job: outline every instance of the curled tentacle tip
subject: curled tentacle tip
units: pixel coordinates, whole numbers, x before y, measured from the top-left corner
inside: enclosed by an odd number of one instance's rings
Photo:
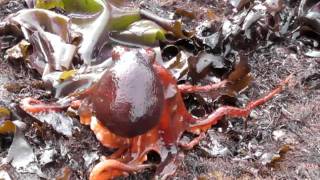
[[[129,164],[125,164],[119,161],[113,159],[110,159],[102,161],[95,166],[91,172],[89,178],[91,180],[101,180],[101,179],[105,180],[112,179],[121,175],[123,175],[125,176],[129,174],[130,173],[136,172],[144,169],[149,168],[153,166],[152,164],[147,164],[137,165],[133,164],[131,165]]]
[[[282,84],[285,85],[289,83],[291,80],[292,82],[292,80],[294,76],[294,74],[292,73],[288,75],[285,79],[285,81],[284,79]]]

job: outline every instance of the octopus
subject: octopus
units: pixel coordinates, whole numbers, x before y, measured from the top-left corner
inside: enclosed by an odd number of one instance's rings
[[[153,151],[159,154],[162,162],[167,157],[169,152],[173,149],[192,149],[205,136],[205,132],[213,125],[226,116],[231,117],[247,117],[251,111],[253,109],[269,100],[283,89],[289,78],[285,79],[280,85],[266,95],[259,99],[248,103],[244,108],[240,108],[231,106],[221,106],[212,113],[202,118],[197,118],[189,113],[183,101],[183,94],[211,91],[224,86],[224,82],[202,86],[196,86],[185,84],[181,84],[177,85],[177,81],[173,76],[170,71],[163,67],[156,59],[155,53],[152,49],[136,48],[128,48],[119,46],[113,49],[112,56],[112,63],[111,67],[105,70],[99,79],[90,87],[78,93],[70,95],[71,101],[70,106],[77,109],[81,124],[89,126],[103,146],[117,150],[110,156],[101,158],[102,160],[94,166],[89,176],[90,180],[112,179],[116,177],[121,176],[140,171],[152,165],[146,163],[148,153]],[[27,98],[22,100],[20,105],[23,110],[29,113],[40,113],[60,110],[64,108],[58,104],[50,104],[31,98]],[[187,142],[181,140],[182,134],[186,132],[195,134],[195,138],[191,141]]]

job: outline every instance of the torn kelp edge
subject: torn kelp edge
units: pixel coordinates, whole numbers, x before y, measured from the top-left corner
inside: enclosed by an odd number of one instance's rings
[[[20,121],[13,121],[14,125],[15,124],[16,128],[13,141],[11,145],[8,153],[5,159],[2,160],[1,164],[6,164],[10,163],[18,172],[23,173],[27,172],[30,173],[34,173],[43,178],[47,178],[47,177],[41,170],[39,166],[38,168],[37,160],[32,147],[29,145],[25,138],[23,134],[23,130],[26,128],[24,123]]]
[[[110,17],[110,13],[109,9],[111,8],[109,4],[108,4],[104,1],[99,0],[98,3],[103,7],[102,10],[101,14],[92,22],[91,21],[87,22],[82,22],[82,24],[79,23],[78,26],[77,31],[82,33],[84,37],[80,45],[80,47],[78,51],[82,60],[83,60],[85,64],[90,65],[92,61],[96,60],[93,56],[93,52],[97,50],[97,44],[105,41],[109,38],[107,37],[103,37],[102,38],[103,34],[107,35],[108,30],[107,25],[109,21]]]
[[[79,37],[79,34],[73,32],[71,27],[72,25],[69,18],[51,11],[39,9],[25,9],[27,10],[22,10],[17,13],[10,16],[6,19],[6,27],[11,28],[18,27],[22,33],[25,39],[31,43],[33,49],[29,55],[27,59],[30,66],[43,76],[51,72],[64,70],[72,68],[72,61],[76,52],[76,46],[72,44],[75,39]]]

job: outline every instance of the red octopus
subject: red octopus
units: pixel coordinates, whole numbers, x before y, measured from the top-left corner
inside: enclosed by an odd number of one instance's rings
[[[207,130],[225,116],[236,117],[247,117],[252,109],[266,102],[283,89],[284,85],[288,82],[289,77],[278,87],[262,98],[250,103],[244,108],[240,108],[228,106],[222,106],[205,118],[201,119],[195,118],[187,111],[182,98],[182,93],[189,93],[209,91],[221,87],[224,83],[203,86],[177,85],[177,81],[172,74],[155,60],[155,53],[150,49],[131,49],[123,47],[118,47],[113,50],[112,61],[113,59],[113,65],[105,71],[99,80],[90,88],[76,95],[71,96],[73,99],[71,106],[78,108],[81,123],[90,126],[97,138],[104,146],[118,149],[110,156],[105,158],[93,168],[90,174],[90,180],[111,179],[119,176],[138,171],[149,166],[142,163],[146,161],[148,152],[154,151],[160,154],[162,159],[170,147],[179,148],[190,149],[197,144],[204,135]],[[21,102],[21,106],[26,112],[33,113],[54,110],[62,110],[61,105],[46,104],[31,98],[26,98]],[[191,132],[199,136],[187,144],[180,141],[183,132]]]

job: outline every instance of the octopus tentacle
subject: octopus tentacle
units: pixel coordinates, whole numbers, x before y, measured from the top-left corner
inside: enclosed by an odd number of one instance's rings
[[[108,157],[104,157],[104,160],[111,159],[121,159],[121,158],[126,151],[128,151],[128,150],[130,146],[129,145],[125,145],[121,147],[120,147],[114,152],[109,156]]]
[[[155,128],[146,134],[129,139],[131,144],[121,146],[115,153],[108,157],[104,157],[102,161],[96,165],[92,171],[90,176],[90,180],[111,179],[122,175],[126,175],[129,173],[133,173],[154,165],[148,164],[147,165],[143,164],[147,159],[147,155],[150,151],[154,151],[160,154],[160,151],[158,141],[158,134],[154,134],[158,132],[158,128]]]
[[[123,138],[116,135],[111,132],[100,122],[95,117],[91,117],[91,121],[90,126],[91,130],[93,131],[97,138],[102,144],[103,146],[111,148],[117,148],[125,146],[130,143],[130,140],[127,138]]]
[[[127,175],[129,173],[138,172],[136,171],[142,170],[150,167],[154,165],[148,164],[139,165],[133,164],[126,164],[116,160],[111,159],[107,159],[109,160],[102,161],[96,165],[95,165],[90,174],[89,180],[105,180],[112,179],[119,176],[123,175]]]
[[[205,119],[203,120],[199,120],[195,123],[190,125],[188,131],[196,133],[202,132],[207,130],[213,125],[214,125],[221,119],[225,116],[236,117],[244,117],[246,118],[252,110],[258,106],[263,104],[272,98],[277,94],[282,91],[285,86],[289,81],[292,77],[292,74],[285,79],[285,80],[281,82],[279,86],[273,90],[263,97],[251,102],[244,108],[240,108],[229,106],[223,106],[219,108]]]
[[[52,111],[59,112],[63,111],[68,108],[68,105],[52,104],[48,104],[44,103],[39,100],[30,97],[23,99],[20,103],[20,107],[25,111],[29,113],[36,113],[47,112]]]
[[[83,99],[85,100],[81,100],[81,103],[82,104],[78,105],[78,111],[80,118],[80,123],[85,125],[89,125],[91,124],[92,110],[92,106],[90,106],[87,99]]]
[[[224,80],[218,83],[201,86],[198,86],[183,84],[178,85],[178,88],[181,93],[189,93],[202,92],[206,92],[218,90],[224,87],[225,87],[228,82],[227,80]]]
[[[198,137],[194,138],[194,139],[187,143],[178,142],[178,144],[181,148],[185,150],[189,150],[193,149],[193,147],[197,145],[197,143],[198,145],[200,141],[205,137],[205,133],[201,132],[203,133],[200,133]]]

